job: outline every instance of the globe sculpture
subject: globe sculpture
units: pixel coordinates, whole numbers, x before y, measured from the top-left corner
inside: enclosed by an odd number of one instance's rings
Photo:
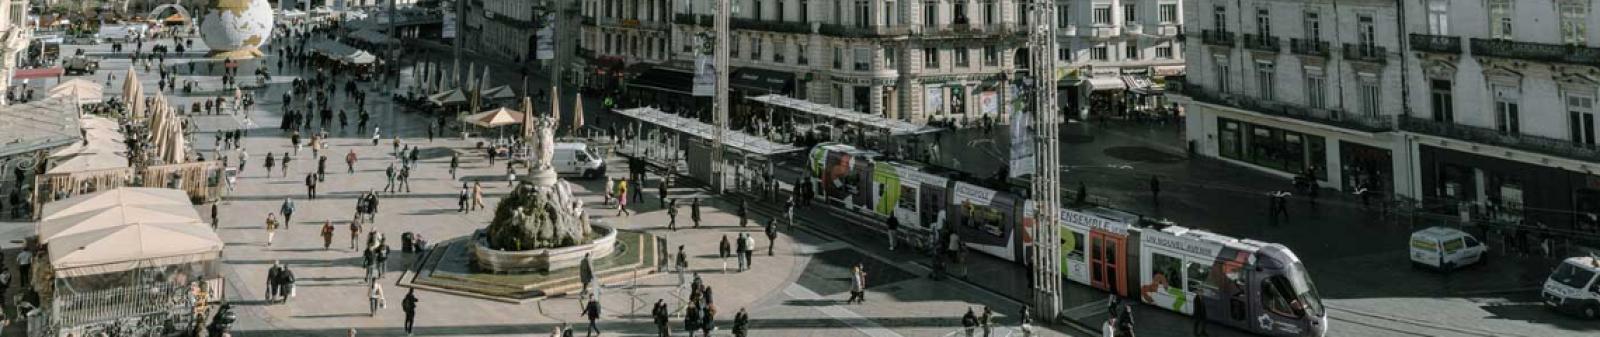
[[[274,19],[272,9],[267,0],[213,0],[208,2],[205,12],[201,19],[200,32],[204,42],[212,51],[210,56],[214,58],[240,60],[264,56],[259,47],[265,46],[272,34]]]

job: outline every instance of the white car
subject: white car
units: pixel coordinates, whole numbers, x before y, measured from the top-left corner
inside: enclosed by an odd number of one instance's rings
[[[600,177],[605,173],[606,168],[603,158],[591,152],[586,143],[557,143],[554,148],[552,163],[558,174],[567,175],[579,175],[583,177],[592,179]]]
[[[1410,243],[1410,259],[1414,266],[1426,266],[1447,271],[1459,267],[1481,262],[1486,259],[1489,247],[1471,235],[1458,229],[1443,227],[1431,227],[1412,233]]]
[[[1555,269],[1545,283],[1541,295],[1546,306],[1560,311],[1577,313],[1589,319],[1600,319],[1600,258],[1593,256],[1575,257],[1566,259]]]

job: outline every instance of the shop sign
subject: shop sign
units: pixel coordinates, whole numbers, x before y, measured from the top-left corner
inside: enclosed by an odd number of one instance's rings
[[[636,27],[640,25],[640,21],[636,19],[626,19],[622,21],[622,26],[627,27]]]
[[[1118,68],[1092,68],[1090,74],[1092,75],[1089,77],[1116,77],[1120,75],[1120,72]]]
[[[1150,72],[1150,68],[1121,68],[1121,74],[1126,75],[1144,75]]]
[[[1155,77],[1156,76],[1176,76],[1184,74],[1185,70],[1185,66],[1161,66],[1157,67],[1151,67]],[[1320,71],[1320,67],[1318,70]]]

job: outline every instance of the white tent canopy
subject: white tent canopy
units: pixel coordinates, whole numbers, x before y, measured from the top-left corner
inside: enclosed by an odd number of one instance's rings
[[[434,104],[441,105],[463,103],[467,102],[467,97],[460,89],[452,89],[445,91],[428,96],[428,100]]]
[[[502,107],[462,117],[463,122],[482,127],[498,127],[508,125],[519,124],[524,122],[526,114],[522,112]]]
[[[53,174],[87,172],[129,167],[129,159],[119,154],[111,153],[85,153],[85,154],[74,156],[63,161],[57,161],[45,172],[48,174]]]
[[[503,85],[483,90],[480,94],[480,98],[488,100],[511,99],[517,97],[514,89],[507,85]]]
[[[44,205],[43,216],[37,226],[40,242],[48,244],[50,263],[60,277],[68,277],[120,272],[145,266],[187,263],[218,258],[224,243],[201,219],[200,214],[189,203],[187,194],[182,190],[151,188],[119,188],[70,198]]]
[[[92,103],[96,103],[103,100],[103,86],[97,82],[81,79],[71,79],[60,83],[48,90],[48,97],[63,97],[81,104]]]

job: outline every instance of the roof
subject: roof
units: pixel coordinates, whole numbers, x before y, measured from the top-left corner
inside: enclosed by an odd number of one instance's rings
[[[174,189],[148,188],[119,188],[65,199],[45,204],[37,227],[40,243],[48,243],[49,260],[59,276],[70,277],[118,272],[146,266],[194,262],[219,257],[223,244],[221,240],[202,220],[199,213],[190,203],[186,192]]]
[[[1412,233],[1412,237],[1440,238],[1444,237],[1464,235],[1469,235],[1465,232],[1454,228],[1434,226],[1436,227],[1431,227]]]
[[[715,127],[697,120],[686,118],[673,114],[666,113],[651,107],[614,110],[619,114],[662,127],[704,139],[710,139],[714,137]],[[792,145],[773,142],[763,138],[731,130],[725,130],[723,134],[726,145],[744,152],[759,155],[767,156],[799,151],[804,149]]]
[[[48,98],[43,100],[0,107],[0,158],[26,152],[53,148],[67,145],[81,140],[80,125],[75,107],[71,104],[58,98]]]
[[[1583,257],[1571,257],[1564,260],[1564,263],[1575,265],[1592,271],[1600,271],[1600,259],[1593,256],[1585,256]]]
[[[749,100],[783,108],[845,122],[868,128],[888,129],[891,135],[900,136],[922,134],[936,132],[942,129],[924,125],[920,125],[901,120],[844,109],[780,95],[766,95],[748,98]]]

